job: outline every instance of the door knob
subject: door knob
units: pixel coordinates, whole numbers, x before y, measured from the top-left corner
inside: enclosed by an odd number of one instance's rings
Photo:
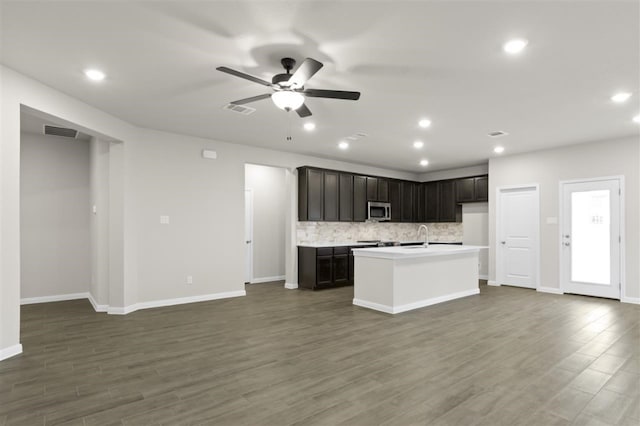
[[[566,246],[570,246],[570,243],[569,242],[565,242],[564,245]]]
[[[504,245],[506,244],[506,241],[501,241],[501,244]]]
[[[566,238],[570,238],[570,234],[567,234],[563,236]]]
[[[247,240],[246,242],[247,244],[251,243],[251,240]]]

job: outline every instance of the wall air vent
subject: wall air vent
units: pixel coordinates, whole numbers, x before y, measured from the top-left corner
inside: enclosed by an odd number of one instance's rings
[[[74,129],[54,126],[48,125],[44,125],[44,133],[45,135],[65,137],[72,138],[76,138],[78,134],[78,131]]]
[[[509,134],[503,131],[496,131],[488,133],[488,136],[494,138],[500,137],[508,135]]]
[[[224,106],[223,105],[223,109],[232,111],[241,114],[245,115],[249,115],[256,111],[256,109],[254,108],[243,105],[232,104],[228,104]]]

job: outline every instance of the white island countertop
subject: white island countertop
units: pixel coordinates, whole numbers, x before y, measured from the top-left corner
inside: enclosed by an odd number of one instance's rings
[[[298,246],[303,247],[319,248],[330,247],[357,246],[366,246],[383,248],[384,247],[379,247],[377,242],[358,242],[356,241],[346,242],[324,242],[302,243],[297,244]],[[431,244],[438,245],[457,244],[461,244],[460,242],[452,241],[435,241]],[[414,240],[403,240],[401,241],[397,241],[398,244],[418,244],[422,241]],[[390,241],[385,240],[381,240],[382,243],[388,242]],[[385,248],[394,247],[400,247],[398,246],[388,246]]]
[[[466,253],[477,252],[481,249],[486,249],[488,246],[460,245],[439,245],[432,244],[427,247],[421,246],[402,246],[382,247],[354,249],[353,252],[355,257],[365,257],[389,259],[404,259],[424,257],[435,256],[443,256]]]

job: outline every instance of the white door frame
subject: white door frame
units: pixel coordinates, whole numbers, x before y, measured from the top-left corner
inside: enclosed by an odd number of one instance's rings
[[[533,184],[513,185],[496,187],[496,212],[495,221],[496,225],[495,230],[495,257],[496,261],[495,268],[496,272],[495,279],[497,280],[489,285],[500,286],[499,279],[502,275],[503,269],[502,265],[503,261],[502,251],[499,247],[501,224],[500,222],[502,205],[501,204],[501,192],[520,190],[533,190],[535,196],[534,227],[534,240],[533,244],[536,251],[536,258],[534,267],[535,271],[535,279],[534,285],[536,290],[540,290],[540,259],[541,255],[540,248],[540,192],[538,183],[531,183]]]
[[[620,216],[619,220],[620,226],[620,269],[619,273],[620,281],[620,301],[628,303],[639,303],[633,299],[626,298],[625,249],[625,240],[626,236],[625,227],[625,183],[623,174],[614,176],[608,176],[589,178],[565,180],[559,182],[559,215],[558,238],[558,244],[562,244],[562,227],[564,219],[564,185],[567,184],[608,180],[618,180],[620,191]],[[564,270],[563,257],[559,251],[559,283],[560,291],[564,294],[563,284]]]
[[[253,190],[245,187],[245,221],[244,228],[245,230],[243,238],[245,249],[245,275],[244,273],[245,282],[251,283],[253,280],[253,239]],[[247,250],[247,245],[251,245],[251,250]],[[250,235],[246,236],[248,230]],[[249,243],[246,241],[252,241]],[[247,280],[247,274],[249,279]]]

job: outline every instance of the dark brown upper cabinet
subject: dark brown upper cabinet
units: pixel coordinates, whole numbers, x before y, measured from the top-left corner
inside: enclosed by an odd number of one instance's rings
[[[400,190],[402,203],[401,204],[401,222],[414,222],[414,189],[415,183],[408,181],[401,181]]]
[[[339,221],[339,172],[325,171],[323,172],[324,186],[324,198],[323,202],[324,212],[324,221]]]
[[[303,167],[298,169],[298,217],[300,221],[320,221],[324,220],[324,174],[323,170]]]
[[[356,175],[351,173],[305,166],[298,168],[298,220],[303,221],[330,221],[361,222],[367,220],[367,201],[389,202],[391,206],[391,222],[461,222],[461,203],[465,202],[488,201],[488,176],[484,176],[419,183],[373,176]]]
[[[378,195],[378,178],[374,177],[367,177],[366,180],[367,196],[367,200],[370,201],[377,201]]]
[[[391,222],[400,222],[401,220],[402,203],[400,186],[401,188],[401,181],[397,180],[390,180],[388,186],[389,197],[389,201],[391,206]]]
[[[438,184],[437,180],[432,182],[427,182],[423,184],[424,188],[424,202],[425,206],[424,209],[425,213],[424,222],[439,222],[439,203],[438,201],[439,197]]]
[[[469,177],[456,180],[456,203],[462,203],[488,201],[488,176]]]
[[[353,220],[357,222],[362,222],[367,220],[367,176],[354,175],[353,188]]]
[[[447,180],[443,181],[438,181],[438,200],[439,204],[438,209],[438,222],[456,222],[461,221],[461,205],[457,204],[455,194],[456,183],[455,180]]]
[[[389,180],[387,179],[382,178],[378,178],[378,192],[377,190],[378,197],[377,201],[382,202],[389,202]]]
[[[354,182],[354,176],[347,173],[339,173],[339,220],[349,222],[354,221],[354,192],[353,188]]]

